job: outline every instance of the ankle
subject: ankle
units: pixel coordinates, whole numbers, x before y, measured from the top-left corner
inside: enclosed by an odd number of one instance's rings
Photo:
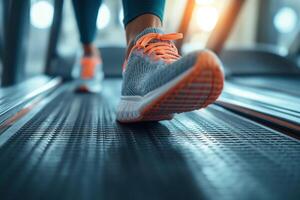
[[[131,41],[127,46],[125,55],[125,59],[127,60],[132,49],[134,45],[133,41],[132,39],[132,43]]]
[[[162,27],[162,23],[159,17],[156,16],[151,14],[145,14],[138,17],[126,25],[126,37],[127,43],[126,58],[127,58],[133,46],[133,43],[137,35],[147,28],[153,27],[154,28],[160,28]]]
[[[98,49],[95,45],[91,44],[83,44],[83,56],[92,57],[100,57],[100,53]]]
[[[125,31],[126,29],[126,34],[127,44],[129,44],[134,40],[137,35],[145,29],[151,27],[156,28],[160,28],[162,27],[162,23],[159,17],[156,16],[151,14],[145,14],[138,17],[126,25]]]

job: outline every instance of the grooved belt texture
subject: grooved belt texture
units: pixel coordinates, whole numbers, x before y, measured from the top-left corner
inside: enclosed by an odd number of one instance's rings
[[[171,121],[125,125],[115,123],[115,108],[118,98],[120,85],[118,81],[106,81],[104,85],[105,89],[102,95],[84,94],[76,94],[71,91],[64,92],[45,107],[18,131],[0,150],[0,199],[153,199],[293,199],[300,199],[300,146],[299,142],[226,111],[216,106],[211,106],[205,110],[178,115]]]

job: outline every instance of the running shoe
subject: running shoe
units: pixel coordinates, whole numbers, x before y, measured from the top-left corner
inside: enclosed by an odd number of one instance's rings
[[[79,86],[77,89],[78,92],[87,92],[96,93],[101,91],[102,87],[101,88],[103,78],[104,76],[102,68],[102,62],[100,58],[91,56],[84,56],[81,60],[81,66],[80,77]]]
[[[183,57],[180,56],[173,42],[173,41],[183,38],[182,34],[178,33],[165,34],[162,30],[154,28],[148,28],[141,32],[136,38],[132,49],[127,60],[125,60],[123,67],[123,78],[121,99],[117,109],[117,121],[125,123],[147,121],[153,121],[168,120],[172,119],[174,114],[192,111],[198,109],[204,108],[215,101],[220,95],[223,88],[224,78],[222,66],[221,62],[215,54],[208,50],[203,50],[191,53]]]

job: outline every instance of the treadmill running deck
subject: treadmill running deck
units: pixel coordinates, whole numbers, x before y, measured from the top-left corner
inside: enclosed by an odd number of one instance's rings
[[[89,94],[76,94],[70,86],[62,89],[56,97],[43,107],[37,107],[34,115],[28,116],[27,121],[20,121],[6,131],[13,131],[17,132],[0,148],[0,199],[145,199],[288,199],[300,199],[300,142],[214,105],[210,106],[206,109],[176,116],[172,121],[165,121],[158,123],[120,124],[115,121],[115,109],[119,97],[120,80],[109,80],[104,83],[104,90],[102,95]]]

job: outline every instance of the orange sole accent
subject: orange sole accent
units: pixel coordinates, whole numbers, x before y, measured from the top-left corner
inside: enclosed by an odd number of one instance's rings
[[[144,108],[139,119],[132,121],[127,122],[152,121],[169,120],[173,118],[173,113],[179,113],[191,111],[207,107],[211,103],[215,102],[220,95],[222,91],[224,83],[224,76],[220,66],[221,65],[212,53],[208,51],[204,51],[199,54],[196,64],[193,67],[190,73],[189,73],[180,81],[166,92],[166,93],[155,100],[150,104]]]

